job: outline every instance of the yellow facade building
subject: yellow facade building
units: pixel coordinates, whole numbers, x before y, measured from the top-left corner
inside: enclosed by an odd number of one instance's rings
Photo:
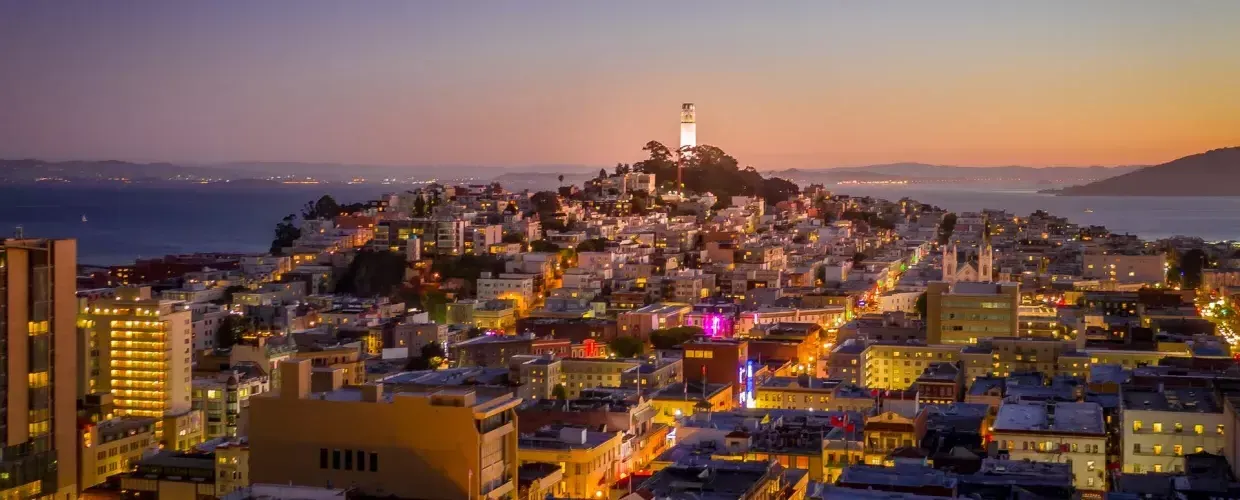
[[[117,290],[116,298],[96,300],[83,309],[83,324],[88,331],[88,342],[95,353],[91,365],[99,367],[89,392],[108,392],[112,393],[115,413],[120,416],[129,415],[158,418],[171,414],[181,414],[190,409],[192,352],[191,312],[182,303],[153,299],[149,287],[124,287]]]
[[[928,344],[975,344],[982,340],[999,337],[1010,337],[1019,335],[1019,306],[1020,302],[1019,285],[1014,283],[959,282],[931,282],[926,290],[927,302],[926,326]]]
[[[156,418],[128,416],[115,418],[86,426],[82,431],[82,435],[79,466],[79,485],[83,489],[105,482],[110,476],[130,471],[132,466],[147,452],[157,448],[158,442],[155,436]]]
[[[557,497],[574,498],[599,498],[609,491],[611,483],[617,479],[617,462],[620,457],[620,447],[623,434],[618,432],[597,432],[577,427],[563,427],[556,429],[521,436],[519,442],[520,463],[548,463],[559,464],[563,477],[553,490]]]
[[[865,387],[873,389],[888,390],[902,390],[911,387],[924,370],[933,363],[957,361],[964,346],[956,345],[932,345],[891,342],[880,342],[869,345],[861,355],[862,374],[861,378]]]
[[[521,401],[510,395],[488,397],[469,391],[405,392],[386,393],[381,383],[311,393],[309,360],[282,363],[280,390],[251,397],[249,426],[250,482],[312,486],[351,485],[361,494],[435,500],[500,498],[517,492],[518,450],[515,409]]]

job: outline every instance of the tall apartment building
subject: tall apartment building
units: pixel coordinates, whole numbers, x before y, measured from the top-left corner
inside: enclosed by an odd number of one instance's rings
[[[1122,283],[1165,283],[1167,268],[1167,262],[1164,254],[1144,254],[1088,253],[1083,256],[1083,263],[1082,276],[1087,279],[1098,279],[1114,281]]]
[[[1123,393],[1121,416],[1123,468],[1125,473],[1181,473],[1186,471],[1185,456],[1194,453],[1223,454],[1226,445],[1228,424],[1225,419],[1223,409],[1212,390],[1207,388],[1172,388],[1163,389],[1125,387]]]
[[[929,344],[975,344],[984,339],[1017,336],[1019,331],[1019,285],[1014,283],[944,282],[931,282],[927,289],[927,340]]]
[[[0,387],[0,498],[75,498],[78,489],[76,400],[79,391],[76,316],[76,240],[4,239],[0,241],[0,336],[0,365],[5,370]]]
[[[910,389],[921,374],[934,363],[958,361],[963,346],[943,345],[932,345],[898,342],[879,342],[870,344],[861,354],[860,362],[862,369],[860,376],[863,386],[871,389],[892,390]]]
[[[1005,403],[1000,407],[993,425],[993,436],[1001,451],[1006,451],[1012,460],[1071,464],[1075,487],[1091,496],[1099,495],[1108,490],[1106,460],[1107,437],[1102,408],[1094,402],[1054,403]]]
[[[92,380],[91,392],[108,392],[112,394],[116,414],[161,418],[185,413],[191,409],[192,312],[181,303],[153,298],[149,286],[119,288],[115,298],[97,300],[83,309],[81,323],[88,332],[88,342],[93,352],[91,366],[98,367],[98,373]]]
[[[308,486],[351,486],[364,495],[448,500],[515,497],[517,487],[518,435],[515,410],[521,401],[508,394],[491,398],[471,391],[385,392],[382,383],[310,393],[310,362],[304,360],[280,364],[281,389],[250,398],[249,439],[251,482]],[[355,422],[360,425],[341,426],[341,422]]]

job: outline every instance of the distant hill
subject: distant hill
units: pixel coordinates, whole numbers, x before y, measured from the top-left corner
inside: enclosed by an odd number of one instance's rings
[[[957,181],[1022,183],[1027,184],[1056,184],[1061,185],[1099,180],[1131,172],[1143,167],[1133,166],[1103,167],[1099,166],[1081,167],[1036,167],[1020,166],[968,167],[914,163],[897,163],[870,166],[818,169],[792,169],[772,172],[772,174],[814,182],[836,182],[844,180],[865,181],[896,181],[925,182],[936,181],[940,182]]]
[[[1045,192],[1067,196],[1240,196],[1240,147],[1230,147],[1184,157],[1164,164],[1147,167],[1122,175],[1086,184]]]

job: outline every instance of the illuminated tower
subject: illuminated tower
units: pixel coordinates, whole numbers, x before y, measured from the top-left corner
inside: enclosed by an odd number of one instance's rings
[[[683,151],[687,148],[691,148],[696,147],[696,118],[695,107],[693,103],[683,103],[681,111],[680,140],[680,150]],[[683,189],[683,180],[682,175],[683,161],[678,160],[678,167],[677,190]]]
[[[680,144],[680,148],[691,148],[696,146],[696,124],[695,107],[693,103],[683,103],[681,111]]]

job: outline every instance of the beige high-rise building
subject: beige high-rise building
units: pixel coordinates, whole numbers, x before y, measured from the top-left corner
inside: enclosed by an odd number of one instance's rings
[[[76,406],[78,371],[76,316],[76,240],[0,239],[0,336],[0,369],[5,369],[0,397],[0,498],[42,498],[71,499],[77,496],[78,444]]]
[[[279,370],[282,379],[279,390],[251,397],[249,420],[250,482],[325,487],[354,487],[361,495],[439,500],[516,498],[518,435],[515,410],[521,400],[508,394],[491,397],[468,390],[447,390],[430,392],[391,390],[379,384],[334,388],[328,392],[310,392],[311,365],[308,359],[281,363]]]
[[[932,344],[975,344],[982,340],[999,337],[1010,337],[1019,335],[1019,285],[1015,283],[957,282],[931,282],[927,289],[927,343]]]
[[[89,392],[104,392],[113,394],[115,415],[129,415],[160,418],[185,414],[191,407],[192,330],[191,313],[182,303],[152,298],[150,287],[125,287],[117,290],[116,298],[95,300],[83,309],[81,325],[88,331],[87,343],[95,352],[89,365],[99,372],[90,379]]]

